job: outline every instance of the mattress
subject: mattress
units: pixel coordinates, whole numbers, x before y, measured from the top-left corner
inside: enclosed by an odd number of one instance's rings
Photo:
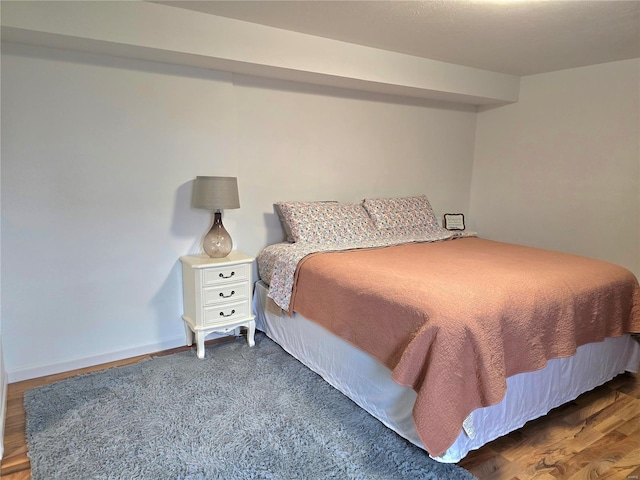
[[[540,370],[519,374],[508,378],[506,394],[499,404],[474,410],[466,420],[463,429],[452,446],[435,460],[448,463],[458,462],[471,451],[522,426],[528,421],[544,415],[549,411],[606,382],[624,371],[637,372],[640,361],[640,345],[628,335],[580,346],[573,357],[549,360],[546,367]],[[416,393],[410,388],[398,385],[391,378],[391,371],[372,357],[299,314],[289,317],[273,306],[273,302],[267,297],[268,287],[260,280],[256,285],[254,300],[257,328],[263,331],[286,351],[321,376],[329,383],[390,428],[417,446],[424,448],[415,429],[412,416]]]

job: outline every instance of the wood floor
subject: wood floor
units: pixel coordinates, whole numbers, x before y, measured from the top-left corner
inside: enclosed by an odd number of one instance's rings
[[[459,465],[471,472],[481,480],[516,480],[537,479],[541,480],[576,479],[640,480],[640,375],[623,374],[591,392],[584,394],[574,401],[552,411],[545,417],[528,423],[524,427],[469,454]],[[30,467],[25,437],[25,415],[22,402],[23,395],[26,390],[79,374],[138,362],[152,355],[139,357],[66,373],[10,384],[9,389],[4,441],[5,450],[0,472],[4,480],[21,480],[30,478]],[[169,354],[189,348],[184,347],[160,353]]]

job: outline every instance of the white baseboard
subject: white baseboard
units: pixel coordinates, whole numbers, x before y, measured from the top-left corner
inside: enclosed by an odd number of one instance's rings
[[[26,368],[8,371],[8,382],[12,383],[21,381],[93,366],[143,355],[162,351],[178,347],[185,346],[185,340],[184,335],[173,339],[160,342],[93,356],[78,358],[62,362],[51,364],[31,366]]]

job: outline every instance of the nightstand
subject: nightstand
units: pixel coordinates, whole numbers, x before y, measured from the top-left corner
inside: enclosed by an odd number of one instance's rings
[[[227,333],[233,331],[238,335],[240,327],[246,327],[248,346],[254,346],[255,321],[252,312],[252,294],[251,283],[253,258],[237,251],[233,251],[225,258],[210,258],[206,254],[182,256],[180,260],[182,264],[183,284],[184,319],[187,346],[191,346],[195,334],[198,358],[204,358],[204,338],[211,333]]]

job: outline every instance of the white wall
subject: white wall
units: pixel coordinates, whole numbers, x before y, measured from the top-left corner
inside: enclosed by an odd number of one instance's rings
[[[2,322],[6,367],[13,381],[183,344],[178,256],[196,251],[210,220],[208,213],[190,209],[191,181],[197,175],[237,175],[242,208],[225,212],[225,223],[239,249],[255,255],[265,245],[283,238],[272,204],[276,200],[329,198],[355,202],[365,197],[427,193],[437,211],[468,211],[476,116],[474,108],[425,100],[413,100],[227,74],[208,70],[4,43],[2,55]]]
[[[521,82],[520,101],[515,104],[493,108],[481,108],[478,114],[470,213],[476,227],[484,237],[575,253],[619,263],[640,276],[640,60],[635,59],[524,77]]]
[[[411,100],[251,77],[236,77],[234,92],[237,111],[237,158],[244,199],[250,206],[241,213],[247,220],[236,227],[249,252],[256,252],[266,244],[282,240],[282,230],[272,207],[273,202],[283,200],[319,200],[358,201],[366,197],[406,195],[427,193],[436,212],[455,211],[468,212],[475,123],[474,108],[415,99]]]
[[[2,292],[1,269],[0,267],[0,459],[2,459],[4,452],[4,434],[6,418],[7,396],[8,375],[6,371],[4,356],[2,349],[3,340],[2,339],[2,325],[1,304]],[[0,219],[1,215],[1,162],[0,164]],[[0,236],[0,265],[2,265],[2,260],[1,233]],[[2,143],[2,132],[0,127],[0,146]],[[1,111],[1,94],[0,96],[0,113]],[[1,77],[0,79],[0,92],[1,90]]]
[[[145,1],[47,1],[6,1],[2,3],[1,27],[0,32],[3,41],[103,54],[212,69],[248,75],[374,92],[461,102],[467,104],[491,104],[517,101],[520,77],[447,63],[237,20]]]

